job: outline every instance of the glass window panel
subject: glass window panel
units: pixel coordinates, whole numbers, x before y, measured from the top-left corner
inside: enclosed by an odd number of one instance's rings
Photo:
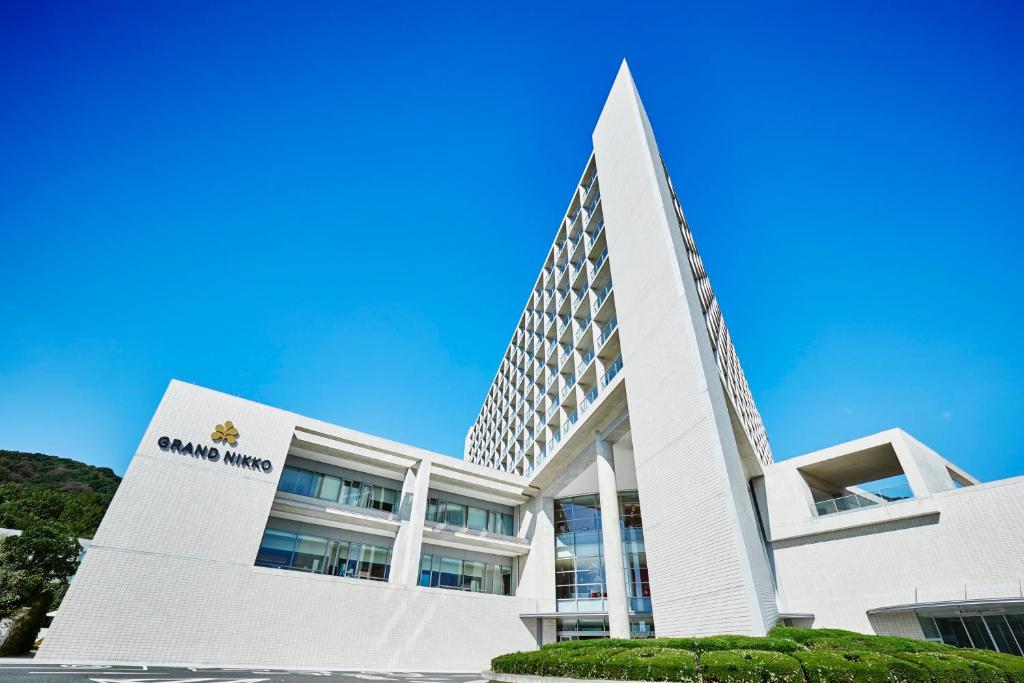
[[[266,529],[256,560],[257,565],[281,567],[290,566],[293,551],[296,540],[296,534],[270,529]]]
[[[1015,636],[1018,646],[1024,649],[1024,615],[1020,614],[1005,614],[1005,618],[1011,630],[1011,633]]]
[[[354,506],[359,506],[360,504],[361,484],[350,480],[344,480],[342,488],[342,502],[347,505]]]
[[[467,517],[467,526],[472,529],[479,530],[487,530],[488,511],[482,509],[473,507],[469,507]]]
[[[467,560],[463,562],[463,580],[462,585],[463,589],[475,592],[483,592],[484,588],[484,562]]]
[[[313,572],[322,572],[325,564],[324,560],[327,548],[327,542],[325,538],[300,534],[297,542],[292,566],[297,569]]]
[[[512,595],[512,572],[511,567],[505,567],[501,567],[502,585],[501,595]]]
[[[425,587],[430,587],[430,571],[432,556],[430,555],[424,554],[421,559],[419,582],[418,585]]]
[[[994,644],[980,616],[963,616],[962,618],[965,626],[975,647],[989,649],[996,649]]]
[[[431,574],[431,587],[437,587],[440,585],[441,563],[442,558],[439,556],[434,556],[432,561]]]
[[[935,620],[944,643],[960,647],[973,647],[969,639],[966,630],[958,617],[949,618],[943,617],[937,617]]]
[[[342,480],[337,477],[324,475],[320,483],[318,497],[325,500],[337,501],[340,494]]]
[[[514,528],[513,517],[511,514],[501,514],[502,525],[502,529],[501,533],[505,535],[511,536],[515,534]]]
[[[429,521],[435,521],[438,519],[437,514],[438,504],[437,500],[432,498],[433,499],[428,499],[428,502],[426,514],[426,519]]]
[[[465,520],[466,514],[465,507],[461,505],[448,502],[445,506],[445,523],[456,526],[465,526]]]
[[[299,470],[290,466],[286,466],[283,471],[279,484],[279,490],[290,493],[294,493],[297,485],[298,476]]]
[[[441,557],[440,568],[439,586],[446,588],[460,588],[461,566],[462,562],[458,559]]]
[[[991,634],[995,641],[996,648],[1001,652],[1018,655],[1022,654],[1021,653],[1006,621],[1004,615],[988,615],[983,618]]]

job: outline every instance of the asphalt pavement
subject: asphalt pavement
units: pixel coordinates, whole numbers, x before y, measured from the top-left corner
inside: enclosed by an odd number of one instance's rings
[[[34,663],[23,660],[0,660],[0,680],[4,683],[264,683],[283,681],[295,683],[313,681],[328,683],[325,679],[339,683],[484,683],[479,673],[377,672],[264,668],[174,667],[152,666],[89,665]]]

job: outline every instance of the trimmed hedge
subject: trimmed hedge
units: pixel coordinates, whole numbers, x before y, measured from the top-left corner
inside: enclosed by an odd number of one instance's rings
[[[863,650],[887,654],[910,652],[956,652],[957,648],[945,644],[894,636],[876,636],[838,629],[810,629],[787,627],[776,627],[771,630],[770,636],[790,639],[810,649],[826,649]]]
[[[700,638],[615,639],[601,639],[570,641],[565,641],[543,645],[542,650],[610,648],[633,648],[654,647],[685,650],[696,653],[714,651],[739,649],[791,653],[803,649],[801,644],[792,639],[772,636],[764,637],[754,637],[738,635],[723,635]]]
[[[496,672],[566,678],[723,683],[1024,683],[1024,658],[986,650],[960,649],[939,643],[887,636],[873,636],[835,629],[804,629],[777,627],[765,638],[729,635],[701,638],[609,639],[584,640],[549,644],[535,651],[515,653],[494,658],[491,668]]]
[[[705,652],[700,658],[700,670],[704,683],[804,683],[805,679],[800,662],[789,655],[778,652],[749,650],[721,650]]]
[[[925,669],[918,665],[891,655],[864,651],[836,651],[816,650],[796,653],[792,655],[802,663],[808,683],[930,683],[932,679]]]
[[[931,676],[934,681],[944,683],[1006,683],[1006,678],[996,667],[979,661],[962,658],[956,655],[937,653],[901,653],[895,656],[922,666]]]
[[[959,657],[989,664],[1002,671],[1009,683],[1024,683],[1024,658],[994,651],[979,649],[959,649],[954,652]]]

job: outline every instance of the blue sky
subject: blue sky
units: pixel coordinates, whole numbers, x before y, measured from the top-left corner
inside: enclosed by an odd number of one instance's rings
[[[1016,3],[558,3],[266,3],[246,2],[24,2],[0,6],[0,448],[56,453],[123,471],[169,379],[177,378],[457,456],[590,149],[590,134],[621,58],[628,57],[779,459],[898,425],[986,480],[1023,473],[1019,444],[1024,367],[1021,356],[1024,126],[1022,10]]]

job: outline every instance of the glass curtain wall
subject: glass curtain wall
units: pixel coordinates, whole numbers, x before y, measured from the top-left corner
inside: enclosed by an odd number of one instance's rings
[[[429,554],[422,554],[419,585],[426,587],[436,587],[501,595],[512,595],[512,568],[508,566],[480,561],[447,557]]]
[[[259,566],[380,581],[387,580],[389,572],[390,548],[327,538],[308,533],[283,531],[267,527],[255,563]]]
[[[603,553],[601,509],[597,494],[561,499],[554,501],[556,554],[555,561],[557,610],[561,612],[607,612],[607,594]]]
[[[926,638],[959,647],[972,648],[983,648],[1016,655],[1024,655],[1024,613],[1004,614],[989,614],[938,616],[919,616],[920,621]]]
[[[398,490],[316,472],[291,466],[286,466],[281,477],[278,490],[288,493],[316,498],[351,506],[378,510],[393,513],[397,511],[400,494]]]
[[[640,504],[638,495],[636,491],[619,492],[619,509],[624,559],[625,576],[630,612],[650,613],[652,608]]]
[[[513,519],[511,514],[497,512],[436,498],[429,498],[425,518],[430,521],[510,536],[515,535]]]

